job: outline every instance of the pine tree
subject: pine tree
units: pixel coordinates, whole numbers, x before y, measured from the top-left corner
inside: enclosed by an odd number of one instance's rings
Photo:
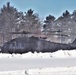
[[[46,20],[44,22],[45,24],[43,26],[44,31],[47,32],[45,31],[49,31],[53,30],[53,26],[52,28],[53,24],[54,20],[55,22],[55,17],[51,15],[47,16],[46,15]]]
[[[68,17],[70,14],[67,9],[63,14],[63,17]]]
[[[11,6],[10,5],[9,1],[7,4],[2,7],[4,8],[1,8],[0,19],[1,19],[0,24],[2,33],[5,35],[5,40],[7,40],[7,41],[11,39],[12,39],[12,35],[9,33],[16,30],[15,29],[17,28],[17,21],[18,23],[17,19],[20,17],[19,13],[16,8],[15,8]]]
[[[23,31],[29,31],[27,32],[37,33],[41,32],[41,23],[39,19],[39,15],[38,17],[34,12],[34,10],[30,9],[25,13],[24,19],[23,17],[22,27],[21,27]]]

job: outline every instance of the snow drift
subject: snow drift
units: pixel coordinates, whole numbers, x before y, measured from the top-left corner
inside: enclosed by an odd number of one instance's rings
[[[37,52],[32,53],[30,52],[22,54],[13,54],[15,53],[12,54],[0,53],[0,58],[15,58],[13,57],[18,58],[65,58],[72,57],[70,58],[75,57],[76,57],[76,50],[72,50],[68,51],[69,50],[62,51],[64,50],[60,50],[52,53],[51,52],[47,53],[48,52],[44,53],[40,53],[42,52],[37,53]]]

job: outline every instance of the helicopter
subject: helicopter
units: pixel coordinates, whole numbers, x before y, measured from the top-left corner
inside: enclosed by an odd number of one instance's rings
[[[38,52],[43,52],[41,53],[48,52],[54,52],[60,50],[71,50],[76,49],[76,41],[75,39],[73,43],[66,44],[62,43],[58,43],[49,41],[46,41],[45,39],[33,36],[29,37],[25,36],[26,37],[19,37],[11,40],[3,44],[3,46],[1,48],[1,52],[4,53],[11,53],[9,54],[15,53],[24,54],[22,53],[33,52],[31,53]],[[37,33],[25,32],[12,32],[9,34],[35,34]],[[68,35],[61,34],[63,35],[57,34],[59,36],[63,36],[68,37]],[[47,34],[50,35],[56,35],[54,34]]]

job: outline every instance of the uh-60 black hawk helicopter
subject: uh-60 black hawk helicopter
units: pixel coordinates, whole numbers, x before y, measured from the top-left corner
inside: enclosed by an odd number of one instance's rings
[[[43,38],[33,36],[29,37],[25,36],[26,37],[20,37],[13,39],[12,40],[5,43],[4,44],[1,48],[1,52],[4,53],[12,53],[10,54],[15,53],[21,53],[19,54],[30,52],[43,52],[41,53],[48,52],[54,52],[60,50],[71,50],[76,49],[76,38],[73,43],[63,44],[65,43],[59,43],[48,41],[47,41],[44,39],[48,37],[41,37]],[[22,35],[30,34],[28,35],[33,34],[39,35],[41,34],[33,33],[24,31],[22,32],[12,32],[9,34],[24,34]],[[50,31],[53,32],[58,32],[58,35],[57,33],[53,34],[55,33],[47,34],[48,35],[55,35],[63,37],[68,37],[68,35],[66,35],[59,33],[62,31]]]

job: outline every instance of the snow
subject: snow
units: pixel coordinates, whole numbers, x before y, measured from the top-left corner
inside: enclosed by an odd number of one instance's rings
[[[42,52],[38,53],[36,52],[32,53],[30,52],[22,54],[12,54],[0,53],[0,58],[63,58],[76,57],[76,50],[72,50],[68,51],[69,50],[62,51],[64,50],[60,50],[52,53],[51,52],[49,53],[40,53]]]
[[[0,75],[76,75],[76,67],[57,67],[55,68],[44,68],[30,69],[24,70],[10,71],[0,72]]]
[[[76,50],[72,50],[68,51],[69,50],[62,51],[64,50],[59,50],[59,51],[51,53],[52,52],[48,53],[40,53],[42,52],[38,53],[37,52],[33,53],[29,52],[28,53],[20,54],[12,54],[0,53],[0,75],[76,75]]]

